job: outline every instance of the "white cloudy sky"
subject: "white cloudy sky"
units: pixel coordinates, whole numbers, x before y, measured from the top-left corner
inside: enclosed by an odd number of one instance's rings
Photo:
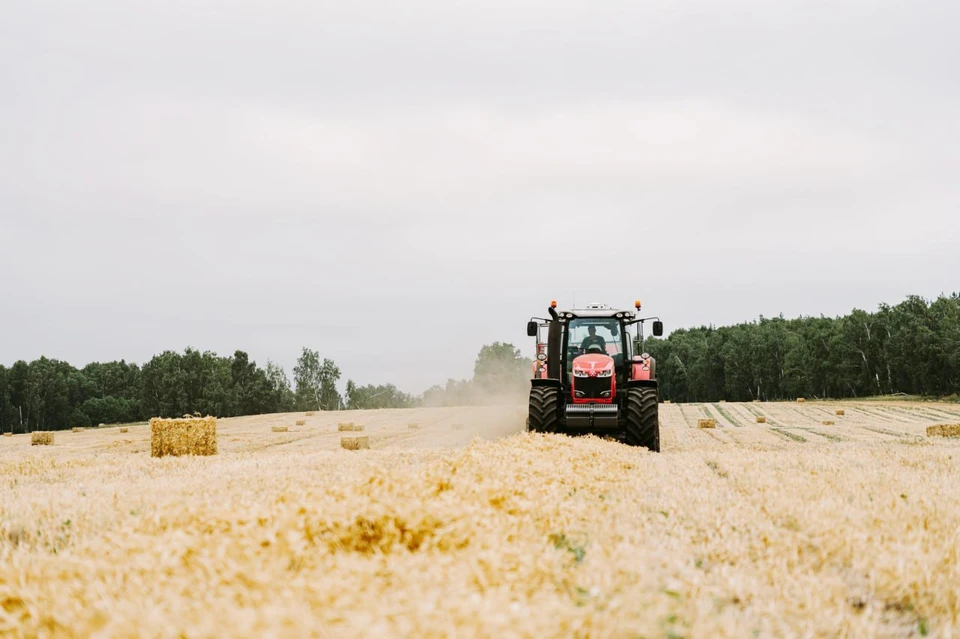
[[[523,325],[553,298],[628,305],[638,296],[671,327],[742,321],[762,315],[837,314],[915,293],[930,297],[960,289],[960,71],[960,6],[955,2],[761,0],[625,2],[417,0],[412,2],[219,0],[129,1],[4,0],[0,22],[0,363],[46,355],[75,363],[124,358],[141,362],[163,349],[246,350],[262,364],[269,357],[291,369],[301,346],[316,348],[358,382],[393,382],[412,393],[450,377],[469,376],[479,346],[499,339],[530,349]]]

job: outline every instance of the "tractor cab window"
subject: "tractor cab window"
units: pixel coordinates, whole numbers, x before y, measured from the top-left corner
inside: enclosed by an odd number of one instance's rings
[[[567,355],[568,367],[572,364],[572,360],[577,356],[588,353],[596,353],[605,354],[615,357],[622,354],[621,337],[619,331],[619,321],[602,318],[575,318],[570,321],[567,327],[568,335],[567,345],[568,351]]]

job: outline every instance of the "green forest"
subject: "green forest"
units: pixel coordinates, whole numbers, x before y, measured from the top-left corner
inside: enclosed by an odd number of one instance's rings
[[[342,374],[336,363],[304,347],[290,378],[283,368],[269,361],[262,368],[241,350],[228,357],[187,348],[184,352],[165,351],[141,366],[123,361],[89,364],[79,369],[66,362],[45,358],[0,367],[0,431],[24,432],[141,421],[156,416],[170,417],[197,412],[223,417],[301,410],[369,409],[459,405],[521,398],[527,391],[531,362],[511,343],[483,345],[476,359],[472,380],[449,380],[414,397],[392,385],[360,385],[349,379],[342,395],[337,388]],[[930,302],[914,295],[895,306],[881,305],[875,313],[855,310],[843,317],[765,318],[732,326],[677,329],[664,339],[649,338],[644,347],[656,358],[662,398],[673,402],[775,400],[864,397],[899,393],[943,397],[960,392],[960,296],[953,294]]]
[[[89,364],[79,369],[66,362],[42,357],[31,362],[18,361],[8,368],[0,364],[0,431],[14,433],[143,421],[151,417],[172,417],[196,412],[222,417],[306,410],[401,408],[423,405],[453,405],[480,401],[473,389],[501,387],[524,388],[531,364],[511,345],[497,343],[483,347],[478,355],[472,380],[448,381],[446,387],[435,387],[418,397],[403,392],[393,385],[360,385],[349,379],[342,395],[337,388],[342,373],[334,361],[321,357],[317,351],[304,348],[289,378],[283,368],[269,361],[262,368],[241,350],[228,357],[188,348],[182,353],[166,350],[141,366],[123,361]]]
[[[762,318],[757,321],[724,327],[706,327],[676,330],[665,339],[648,339],[645,348],[656,360],[662,398],[676,402],[772,400],[791,400],[798,397],[819,398],[850,398],[897,394],[943,397],[960,392],[960,296],[956,294],[929,301],[914,295],[894,307],[882,303],[875,313],[857,310],[841,317]]]

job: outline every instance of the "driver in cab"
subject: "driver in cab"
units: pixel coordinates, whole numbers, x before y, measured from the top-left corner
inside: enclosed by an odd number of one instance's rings
[[[606,353],[606,346],[604,338],[596,334],[596,327],[592,326],[588,326],[588,336],[581,342],[581,352],[585,353],[589,352],[589,349],[599,347],[601,353]]]

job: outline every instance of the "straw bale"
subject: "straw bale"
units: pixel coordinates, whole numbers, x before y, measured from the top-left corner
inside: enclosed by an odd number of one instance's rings
[[[193,455],[204,456],[217,455],[216,417],[204,417],[198,418],[192,417],[180,419],[170,419],[154,418],[150,420],[151,434],[151,457]]]
[[[2,434],[4,435],[2,436],[7,437],[12,437],[13,435],[13,433],[11,432],[6,432]]]
[[[711,419],[699,419],[698,424],[698,428],[703,429],[716,429],[716,419],[709,418]]]
[[[345,423],[338,423],[338,432],[360,432],[364,430],[364,426],[361,424],[356,424],[352,422]]]
[[[295,425],[300,426],[302,426],[306,424],[306,421],[304,420],[296,420]]]
[[[796,399],[797,403],[805,403],[805,398],[800,397]]]
[[[719,400],[718,404],[719,403],[723,404],[726,403],[727,403],[726,400]]]
[[[845,416],[845,410],[843,409],[837,409],[834,413],[838,416]]]
[[[289,428],[286,426],[272,426],[271,429],[272,432],[288,432]]]
[[[822,420],[822,425],[827,426],[831,426],[835,425],[835,422],[831,420],[824,420],[823,422]]]
[[[760,424],[764,424],[767,422],[767,418],[763,416],[760,416],[756,417],[756,423]]]
[[[311,417],[315,415],[316,414],[312,411],[309,411],[304,413],[306,417]]]
[[[370,449],[369,436],[364,435],[362,436],[341,436],[341,448],[348,450]]]
[[[666,404],[670,404],[672,403],[671,400],[664,400],[663,403]]]
[[[120,433],[127,433],[129,430],[129,428],[127,427],[120,427],[119,430]]]
[[[71,432],[75,433],[79,433],[84,431],[85,429],[81,427],[73,427],[72,429],[71,427]]]
[[[419,423],[409,423],[408,426],[409,429],[420,429],[421,427]]]
[[[31,445],[52,445],[54,442],[54,432],[46,432],[36,431],[31,434]]]
[[[927,427],[926,433],[928,437],[960,437],[960,424],[941,424]]]

